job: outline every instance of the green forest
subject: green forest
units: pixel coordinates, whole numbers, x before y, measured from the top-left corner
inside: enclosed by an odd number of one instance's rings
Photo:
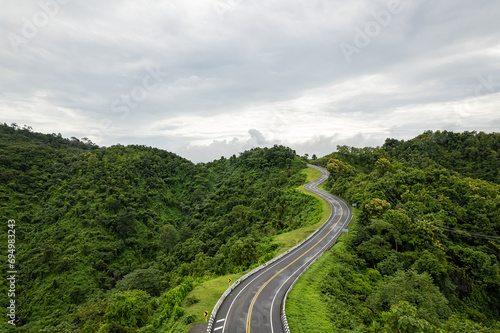
[[[34,133],[30,127],[4,124],[0,126],[0,177],[1,215],[4,225],[0,238],[1,260],[7,267],[7,220],[15,220],[16,240],[15,262],[18,273],[16,284],[17,329],[1,320],[0,327],[1,332],[182,332],[194,317],[186,314],[182,305],[196,300],[186,300],[187,294],[201,281],[230,273],[237,273],[273,258],[279,246],[272,243],[273,236],[310,224],[322,210],[317,200],[294,189],[307,179],[302,172],[307,162],[288,147],[256,148],[228,158],[196,164],[164,150],[142,146],[123,146],[99,147],[87,139],[65,139],[59,134]],[[6,318],[8,280],[2,279],[0,283],[1,318]]]
[[[130,332],[183,332],[196,317],[186,312],[185,306],[198,300],[187,295],[197,286],[210,279],[243,272],[274,257],[280,246],[272,241],[276,236],[317,222],[322,205],[314,198],[295,190],[304,183],[307,158],[286,147],[258,148],[208,163],[195,164],[177,155],[160,149],[138,145],[99,147],[86,138],[65,139],[59,134],[34,133],[30,127],[4,124],[0,126],[0,177],[1,215],[4,225],[0,237],[0,257],[7,272],[8,254],[7,220],[15,220],[16,240],[15,244],[17,321],[16,329],[3,320],[0,324],[1,332]],[[298,299],[291,293],[289,302],[308,307],[308,298],[316,300],[322,319],[311,324],[317,328],[298,325],[291,332],[500,332],[500,133],[428,131],[410,141],[387,139],[382,146],[361,148],[337,146],[336,152],[310,162],[326,167],[331,174],[324,188],[356,207],[349,232],[300,279],[294,290],[306,281],[311,290],[310,297]],[[3,278],[0,283],[1,316],[6,319],[9,281]],[[307,277],[312,273],[320,278]]]
[[[406,142],[388,138],[383,146],[374,148],[337,147],[337,151],[313,162],[327,168],[331,174],[325,188],[353,205],[355,217],[348,234],[311,269],[315,272],[306,272],[303,278],[310,286],[297,284],[296,288],[308,288],[312,291],[308,303],[299,295],[291,295],[292,306],[304,309],[315,304],[321,304],[323,309],[319,315],[323,329],[315,329],[320,321],[308,326],[298,322],[294,323],[296,332],[500,332],[500,134],[489,134],[472,132],[456,133],[444,131],[428,132]]]

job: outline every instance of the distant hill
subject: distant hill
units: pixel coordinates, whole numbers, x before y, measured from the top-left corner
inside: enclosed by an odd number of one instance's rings
[[[430,160],[448,169],[456,171],[465,176],[482,179],[500,184],[500,133],[469,132],[457,133],[446,131],[427,131],[413,139],[407,141],[401,140],[387,139],[382,148],[388,153],[391,158],[397,159],[406,164],[415,166]]]
[[[407,166],[419,167],[434,164],[473,178],[478,178],[500,184],[500,133],[468,132],[458,133],[447,131],[427,131],[411,140],[386,139],[384,144],[380,147],[367,147],[361,148],[345,146],[337,146],[337,151],[318,160],[319,163],[326,164],[331,157],[339,158],[366,171],[373,167],[376,160],[383,157],[395,160]]]

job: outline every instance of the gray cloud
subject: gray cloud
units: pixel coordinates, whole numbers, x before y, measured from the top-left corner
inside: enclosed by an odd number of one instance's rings
[[[194,161],[208,160],[252,146],[286,143],[298,151],[323,151],[336,142],[371,145],[393,135],[406,138],[423,129],[466,129],[497,130],[493,108],[500,100],[500,35],[497,20],[500,2],[491,0],[400,1],[397,13],[391,13],[386,0],[339,1],[309,0],[233,2],[224,0],[162,1],[90,1],[28,0],[21,2],[6,2],[0,16],[0,121],[30,124],[37,131],[62,133],[66,136],[88,137],[102,145],[136,141],[174,151],[185,150]],[[341,48],[342,42],[357,48],[348,62]],[[160,73],[160,80],[154,81],[150,71]],[[223,12],[214,5],[222,3],[226,4]],[[355,44],[365,38],[366,45]]]
[[[185,144],[178,148],[175,152],[180,155],[195,162],[205,162],[222,157],[229,157],[233,155],[239,155],[240,152],[256,147],[272,146],[275,143],[268,142],[262,134],[262,133],[255,129],[248,130],[249,138],[240,139],[236,137],[230,140],[213,140],[210,144],[204,145],[195,145]]]
[[[250,129],[249,132],[252,141],[258,146],[262,146],[267,144],[267,140],[265,138],[262,134],[262,133],[255,129]]]

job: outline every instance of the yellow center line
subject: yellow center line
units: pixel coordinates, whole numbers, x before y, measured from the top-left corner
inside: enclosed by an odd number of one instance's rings
[[[249,311],[247,316],[246,333],[250,333],[251,328],[250,326],[252,313],[254,305],[258,297],[264,288],[277,276],[305,255],[314,248],[328,236],[334,229],[337,225],[341,219],[343,215],[343,211],[342,206],[337,200],[328,194],[325,195],[334,201],[339,205],[341,210],[341,214],[339,218],[335,224],[328,233],[315,244],[299,257],[282,269],[267,281],[258,291],[252,300],[251,305],[250,303]]]

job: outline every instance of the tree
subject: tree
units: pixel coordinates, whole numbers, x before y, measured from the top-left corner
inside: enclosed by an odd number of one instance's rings
[[[406,301],[399,301],[397,305],[392,305],[390,311],[383,312],[381,316],[381,320],[383,328],[376,332],[391,333],[397,333],[401,332],[410,333],[443,333],[445,332],[431,324],[426,320],[417,317],[417,308]],[[374,326],[378,327],[381,326],[375,323]]]
[[[375,235],[358,245],[356,249],[360,254],[362,258],[363,256],[366,260],[374,265],[378,262],[383,260],[389,252],[391,248],[391,244],[386,241],[381,235]]]
[[[371,200],[366,204],[365,203],[364,209],[373,217],[377,217],[381,215],[386,211],[391,208],[391,204],[385,200],[377,198],[375,198]]]
[[[332,158],[328,162],[327,166],[327,170],[331,173],[337,175],[342,174],[346,175],[352,173],[354,170],[354,168],[340,160]]]
[[[118,282],[116,288],[123,291],[137,289],[145,291],[152,296],[160,296],[161,276],[160,271],[156,269],[137,269],[132,272],[126,275],[123,279]]]
[[[136,232],[135,227],[136,229],[136,221],[135,214],[129,211],[121,211],[116,215],[115,228],[116,230],[119,235],[124,238],[132,236]]]
[[[158,240],[160,248],[162,248],[164,252],[169,253],[179,241],[180,237],[179,233],[174,226],[170,224],[166,224],[159,229],[159,240]]]
[[[390,306],[397,304],[401,300],[406,301],[415,306],[417,310],[417,316],[426,320],[432,323],[437,323],[448,316],[451,312],[448,306],[448,301],[434,284],[430,275],[426,273],[420,274],[413,270],[407,271],[399,271],[393,276],[388,276],[379,284],[377,292],[369,296],[366,301],[367,306],[373,310],[378,311],[385,311],[389,310]]]
[[[393,168],[391,163],[388,159],[384,158],[380,158],[382,159],[378,159],[375,163],[375,170],[382,176],[386,173],[392,171]]]
[[[257,245],[254,240],[250,238],[247,238],[243,240],[240,239],[235,242],[231,247],[229,258],[234,265],[238,266],[248,266],[254,262],[255,262],[257,253],[256,249]]]
[[[430,274],[434,279],[438,281],[442,281],[443,275],[445,275],[449,268],[444,253],[440,253],[436,254],[428,251],[429,250],[424,250],[420,255],[413,265],[412,268],[419,272],[426,272]]]
[[[481,324],[470,320],[466,318],[455,315],[452,315],[445,324],[444,327],[447,332],[454,333],[467,333],[471,332],[480,333],[495,333],[500,331],[500,323],[497,322],[493,327],[489,328],[485,327]]]
[[[152,310],[149,300],[149,296],[145,291],[139,290],[130,290],[116,294],[112,299],[112,301],[105,315],[105,325],[103,325],[99,331],[99,333],[110,333],[126,329],[128,327],[139,328],[143,326],[147,323]]]

